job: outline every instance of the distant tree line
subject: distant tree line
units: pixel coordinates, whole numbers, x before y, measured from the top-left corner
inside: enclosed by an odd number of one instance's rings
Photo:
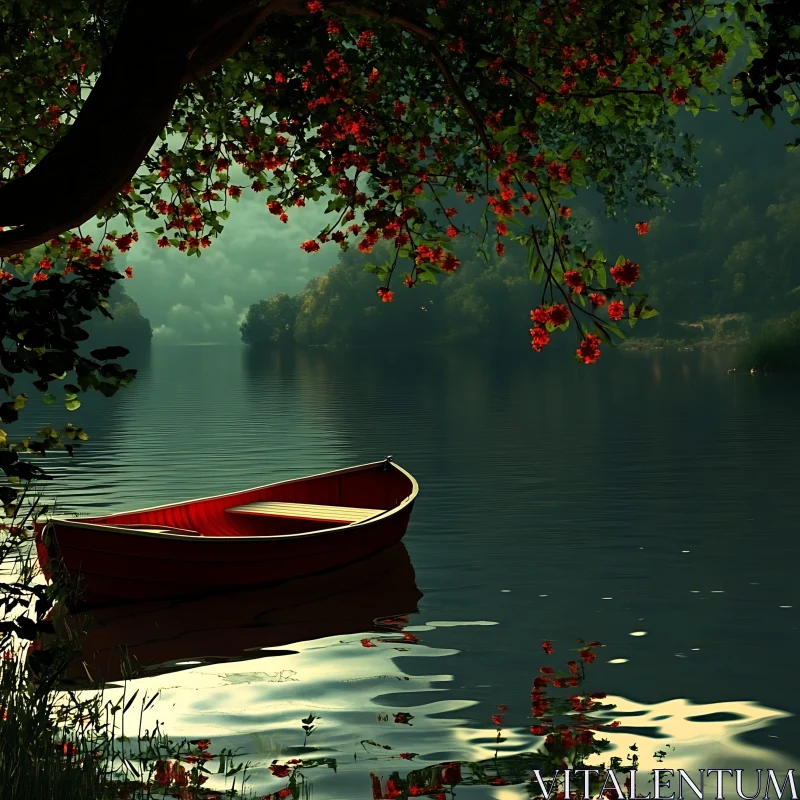
[[[798,155],[781,151],[758,155],[759,138],[736,124],[702,137],[705,188],[683,190],[671,210],[650,215],[648,235],[638,235],[634,219],[608,220],[599,213],[594,217],[592,237],[610,252],[623,248],[647,269],[650,297],[660,316],[643,322],[635,330],[636,338],[659,336],[668,339],[690,339],[708,335],[716,320],[730,323],[743,334],[763,322],[800,311],[800,197],[797,192],[800,175]],[[528,312],[538,304],[542,289],[529,279],[526,249],[510,243],[504,256],[480,257],[478,240],[459,240],[455,250],[462,264],[453,275],[440,275],[438,283],[406,289],[399,280],[391,303],[381,303],[374,293],[374,276],[365,270],[370,263],[380,263],[386,256],[380,244],[372,254],[345,251],[324,276],[312,279],[298,296],[283,294],[252,304],[241,328],[243,342],[253,346],[318,345],[339,346],[394,343],[437,345],[459,343],[529,347]],[[459,214],[471,213],[467,206]]]
[[[392,303],[381,303],[375,295],[374,278],[365,268],[385,254],[379,252],[367,255],[354,250],[341,253],[337,262],[325,275],[312,279],[300,294],[292,298],[284,293],[251,305],[241,328],[243,342],[253,346],[317,345],[343,346],[387,343],[391,338],[392,345],[483,341],[489,343],[517,341],[526,346],[530,338],[524,323],[534,296],[521,249],[519,258],[506,257],[485,263],[474,248],[471,253],[460,247],[462,264],[454,275],[440,278],[438,284],[397,290]]]

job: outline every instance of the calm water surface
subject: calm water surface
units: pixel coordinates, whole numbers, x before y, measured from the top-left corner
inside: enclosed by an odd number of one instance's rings
[[[142,678],[136,685],[162,694],[152,710],[172,733],[211,737],[214,747],[239,747],[255,765],[252,781],[260,790],[275,791],[285,785],[264,768],[304,744],[300,720],[310,712],[321,717],[308,743],[315,757],[336,757],[339,767],[306,772],[318,797],[371,798],[369,771],[382,775],[452,759],[480,760],[494,753],[493,712],[507,703],[505,753],[536,749],[528,730],[531,680],[545,661],[540,642],[550,639],[562,664],[580,637],[605,643],[590,671],[591,689],[609,693],[624,724],[609,737],[620,756],[635,742],[648,770],[655,750],[666,750],[665,768],[795,768],[800,741],[794,720],[800,709],[794,674],[800,656],[798,571],[800,502],[800,385],[787,380],[726,375],[726,355],[607,355],[591,369],[522,353],[517,357],[307,351],[254,358],[239,348],[211,347],[153,348],[134,386],[113,400],[94,398],[70,418],[93,435],[74,460],[48,458],[57,479],[46,491],[64,513],[120,510],[210,495],[392,456],[420,482],[421,491],[405,541],[423,597],[405,629],[419,642],[384,635],[374,648],[361,646],[370,628],[297,643],[281,654]],[[481,796],[524,797],[522,788],[463,788]],[[225,627],[216,626],[204,654],[225,649]],[[51,407],[33,410],[34,422],[54,421]],[[398,712],[413,714],[409,725],[393,722]],[[417,753],[414,766],[396,757],[401,752]]]

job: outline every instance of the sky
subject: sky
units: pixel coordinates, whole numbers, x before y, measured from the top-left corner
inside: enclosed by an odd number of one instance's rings
[[[335,244],[324,245],[318,253],[307,254],[299,248],[302,241],[315,237],[328,221],[324,214],[324,203],[310,204],[306,207],[293,209],[288,223],[282,223],[266,209],[263,195],[245,191],[240,201],[228,204],[231,211],[223,232],[200,257],[191,257],[172,248],[158,249],[154,238],[145,233],[147,220],[140,221],[140,240],[131,250],[125,263],[118,257],[119,267],[133,266],[134,278],[125,282],[125,288],[152,324],[155,343],[235,342],[240,340],[239,327],[250,304],[282,292],[293,294],[300,292],[310,278],[323,274],[336,262],[339,250]]]

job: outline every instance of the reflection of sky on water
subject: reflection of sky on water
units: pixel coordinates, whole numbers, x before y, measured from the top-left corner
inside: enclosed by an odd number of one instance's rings
[[[437,628],[454,624],[445,622],[420,625],[431,644],[382,641],[376,647],[364,648],[358,635],[297,644],[293,655],[208,667],[133,681],[127,692],[162,692],[144,719],[146,729],[159,720],[172,737],[208,737],[213,751],[232,747],[251,763],[251,784],[260,791],[276,791],[286,783],[271,776],[267,768],[273,759],[334,757],[338,762],[336,774],[322,766],[306,771],[318,796],[326,798],[369,798],[369,772],[386,777],[396,769],[402,776],[414,769],[451,760],[476,761],[492,758],[495,752],[495,728],[487,718],[485,727],[473,725],[467,712],[476,703],[455,685],[447,669],[457,665],[458,651],[435,648]],[[606,754],[592,758],[592,764],[616,754],[625,759],[632,744],[637,744],[641,769],[681,768],[693,775],[701,768],[784,769],[791,767],[787,756],[747,742],[740,734],[763,729],[788,714],[747,701],[701,704],[678,698],[646,705],[615,696],[607,698],[618,707],[609,718],[622,720],[624,726],[607,734],[612,746]],[[527,731],[527,686],[518,686],[511,700],[500,756],[535,750],[537,739]],[[498,798],[525,796],[519,787],[486,787],[476,790]],[[310,713],[320,717],[304,751],[301,719]],[[395,724],[394,715],[400,711],[414,715],[409,724]],[[426,674],[409,675],[403,669],[411,663]],[[589,666],[588,689],[600,691]],[[418,754],[411,763],[398,755],[409,752]],[[653,757],[660,749],[667,754],[662,762]],[[113,700],[118,690],[107,689],[108,698]],[[138,719],[137,703],[129,713]]]

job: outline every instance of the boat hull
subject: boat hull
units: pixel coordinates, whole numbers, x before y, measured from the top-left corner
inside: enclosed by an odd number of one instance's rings
[[[414,479],[393,463],[377,463],[218,497],[90,519],[52,520],[36,530],[39,559],[47,576],[53,564],[62,564],[75,583],[83,606],[155,598],[190,596],[279,582],[332,570],[373,555],[399,542],[405,534],[417,490]],[[361,523],[323,527],[307,520],[265,519],[225,513],[229,507],[267,500],[338,503],[390,509]],[[162,525],[184,530],[187,534],[146,532],[134,526]]]

